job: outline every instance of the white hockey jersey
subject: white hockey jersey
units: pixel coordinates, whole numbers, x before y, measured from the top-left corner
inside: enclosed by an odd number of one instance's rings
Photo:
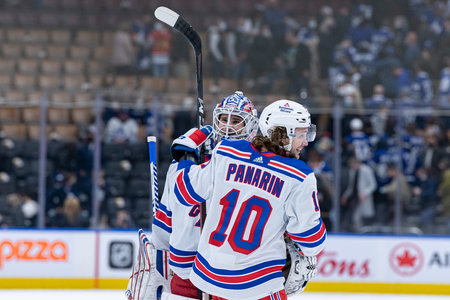
[[[181,169],[189,169],[194,163],[190,161],[183,161],[179,163],[174,161],[170,166],[166,178],[166,182],[162,198],[153,221],[151,240],[153,244],[157,249],[166,250],[170,250],[169,263],[171,269],[180,277],[184,279],[188,279],[197,251],[198,243],[200,236],[200,209],[199,205],[189,207],[182,205],[177,201],[173,192],[174,190],[176,172]]]
[[[312,171],[304,162],[291,158],[282,157],[270,152],[262,153],[258,151],[247,141],[229,141],[223,140],[214,150],[211,160],[201,166],[194,166],[187,170],[178,171],[174,191],[178,201],[186,206],[195,205],[208,200],[207,215],[190,279],[198,288],[212,295],[230,299],[258,299],[283,289],[284,278],[281,271],[286,261],[285,243],[283,236],[285,232],[298,244],[305,255],[317,255],[323,248],[326,237],[326,229],[320,217],[320,210],[317,199],[316,179]]]

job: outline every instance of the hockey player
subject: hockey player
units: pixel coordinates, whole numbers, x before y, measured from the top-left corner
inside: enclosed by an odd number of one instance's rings
[[[189,280],[189,276],[196,253],[200,232],[200,206],[187,207],[178,203],[173,192],[175,175],[177,171],[184,168],[189,169],[194,163],[190,161],[177,162],[187,152],[192,152],[197,159],[199,154],[198,148],[213,134],[215,140],[207,146],[212,149],[212,144],[223,139],[243,139],[250,140],[256,135],[258,127],[257,112],[251,100],[244,96],[242,92],[236,91],[235,93],[224,98],[216,107],[213,112],[213,127],[209,126],[199,129],[193,129],[174,141],[171,153],[174,159],[167,173],[164,192],[153,222],[151,239],[147,243],[147,250],[150,254],[149,261],[150,267],[149,272],[143,272],[146,276],[142,283],[136,283],[139,276],[132,276],[128,286],[128,294],[133,295],[132,299],[139,300],[144,299],[148,300],[167,297],[170,290],[173,294],[193,298],[201,298],[201,293]],[[136,296],[137,290],[144,290],[145,296]],[[172,279],[167,263],[174,274]],[[165,293],[161,293],[161,286]],[[140,268],[145,268],[142,263]]]
[[[178,201],[187,207],[192,207],[207,200],[207,215],[194,261],[194,265],[189,278],[196,287],[218,299],[287,299],[287,295],[303,290],[305,283],[316,274],[315,257],[323,248],[326,237],[326,229],[320,217],[320,209],[318,205],[316,181],[314,174],[306,164],[298,159],[301,150],[315,139],[315,125],[311,124],[310,115],[302,105],[288,100],[279,100],[266,107],[260,116],[259,125],[263,136],[257,136],[251,142],[243,141],[222,140],[213,150],[211,160],[199,166],[183,169],[177,172],[173,191]],[[282,274],[286,261],[284,232],[296,243],[289,243],[288,248],[293,261],[286,284]]]

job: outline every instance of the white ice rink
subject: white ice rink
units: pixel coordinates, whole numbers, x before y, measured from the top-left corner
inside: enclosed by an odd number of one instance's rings
[[[81,300],[125,300],[124,291],[120,290],[0,290],[0,299],[5,300]],[[409,295],[398,295],[370,294],[347,294],[325,293],[310,293],[306,292],[294,297],[290,297],[289,300],[330,300],[373,300],[377,299],[384,300],[441,300],[445,299],[449,300],[450,296]]]

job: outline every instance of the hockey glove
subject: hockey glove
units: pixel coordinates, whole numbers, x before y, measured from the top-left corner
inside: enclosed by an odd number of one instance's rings
[[[211,126],[207,125],[200,129],[194,128],[191,129],[183,135],[173,141],[171,148],[171,155],[174,160],[178,161],[182,160],[184,156],[189,155],[193,156],[196,162],[198,161],[199,157],[200,148],[204,142],[209,139],[213,131]]]
[[[304,290],[307,284],[310,279],[316,276],[317,272],[317,260],[316,256],[305,256],[300,254],[300,250],[297,245],[293,241],[289,239],[286,243],[287,250],[290,257],[290,268],[285,283],[285,290],[287,295],[299,294]]]
[[[167,251],[157,250],[147,238],[143,230],[139,229],[139,252],[130,277],[125,295],[126,295],[127,300],[155,300],[160,299],[163,291],[170,293],[170,283],[172,276],[168,266],[168,255]]]

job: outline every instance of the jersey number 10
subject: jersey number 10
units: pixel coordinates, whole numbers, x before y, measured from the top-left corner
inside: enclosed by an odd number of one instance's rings
[[[272,208],[268,200],[255,196],[253,196],[243,202],[236,218],[231,228],[229,235],[225,234],[232,218],[240,192],[239,190],[233,189],[220,200],[220,205],[223,206],[218,226],[211,234],[209,240],[210,244],[220,247],[227,240],[233,250],[240,253],[249,254],[259,248],[264,228],[272,211]],[[253,211],[255,216],[250,225],[249,219]],[[244,238],[245,233],[247,233],[248,238]],[[251,226],[249,230],[246,227]]]

